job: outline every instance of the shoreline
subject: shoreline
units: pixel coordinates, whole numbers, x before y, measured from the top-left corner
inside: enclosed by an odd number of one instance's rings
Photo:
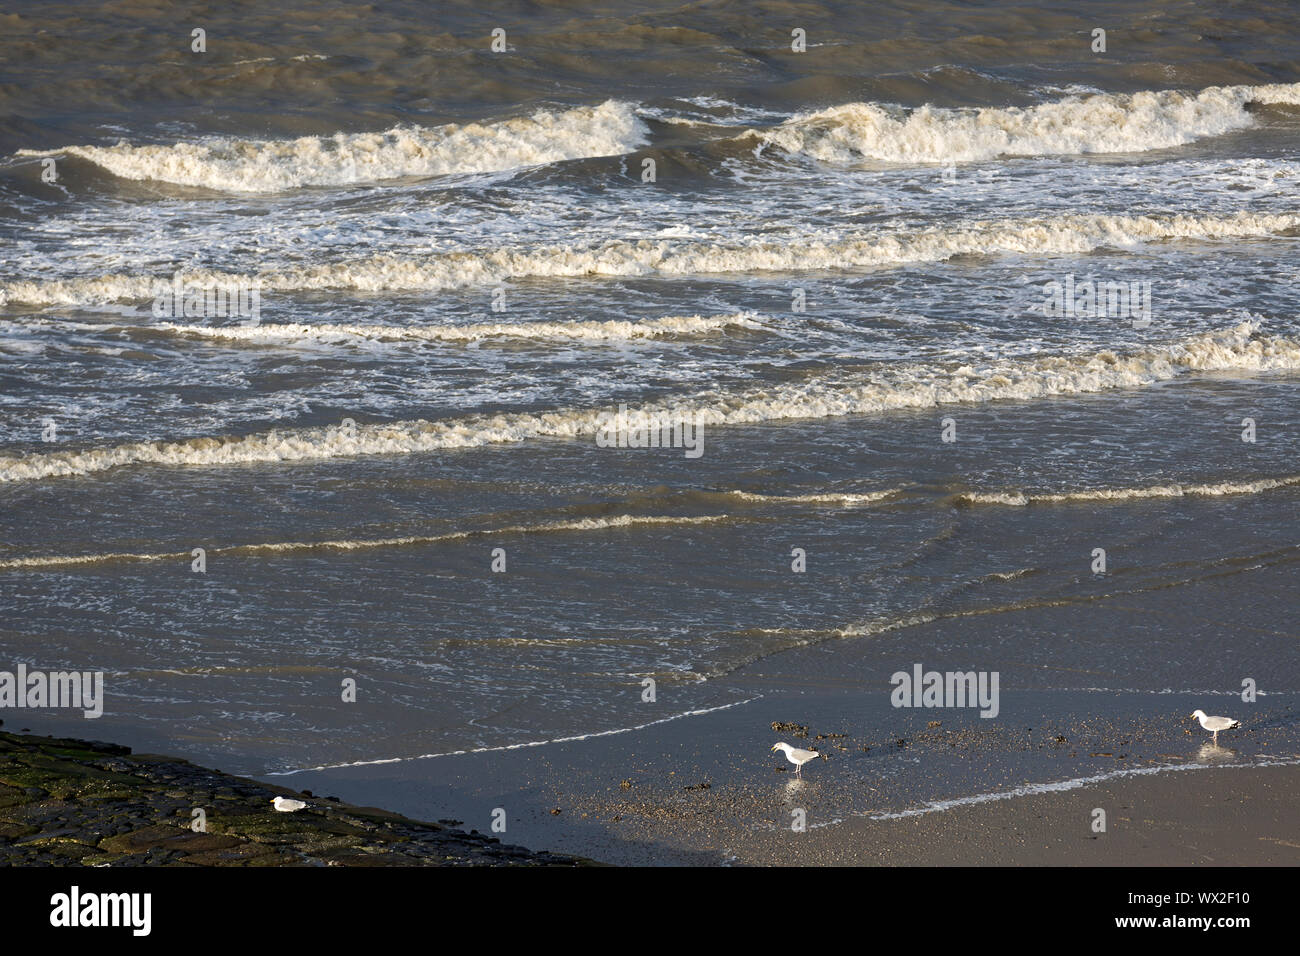
[[[1291,797],[1300,781],[1300,758],[1292,748],[1293,709],[1285,699],[1259,709],[1239,738],[1216,746],[1168,715],[1182,706],[1149,694],[1102,702],[1097,694],[1023,693],[1005,698],[1015,723],[993,728],[973,715],[890,712],[886,697],[814,692],[776,695],[746,705],[613,736],[500,752],[458,755],[296,774],[296,784],[339,792],[357,801],[382,799],[416,816],[451,814],[482,825],[492,807],[508,808],[512,839],[617,865],[943,865],[959,861],[997,865],[1188,865],[1209,860],[1224,865],[1299,863],[1300,804]],[[796,779],[782,757],[767,751],[781,737],[827,753]],[[1108,834],[1093,842],[1092,809],[1106,810]],[[1166,842],[1142,843],[1144,828],[1172,836]],[[1090,715],[1099,704],[1125,718],[1097,720]],[[791,831],[794,811],[802,811],[805,832]],[[1203,855],[1188,856],[1183,845],[1194,838]]]
[[[0,866],[592,866],[591,861],[509,845],[474,831],[464,832],[451,820],[435,824],[413,820],[388,810],[360,806],[210,770],[179,758],[135,753],[121,745],[77,739],[0,732]],[[278,812],[270,803],[275,796],[300,799],[308,806],[295,812]]]
[[[873,842],[888,830],[896,839],[884,848],[884,862],[893,865],[1083,866],[1296,866],[1300,861],[1300,804],[1294,797],[1300,782],[1300,765],[1198,767],[1137,777],[1124,777],[1067,790],[1025,795],[948,810],[960,838],[936,845],[928,840],[913,844],[896,838],[908,832],[933,839],[921,817],[883,822],[855,820],[849,824],[854,840]],[[1094,810],[1106,810],[1106,832],[1093,832]]]
[[[502,843],[447,817],[436,823],[203,768],[183,759],[133,752],[114,743],[0,732],[0,866],[299,866],[700,865],[965,866],[1283,866],[1300,864],[1300,764],[1293,762],[1145,767],[944,801],[945,806],[900,812],[854,813],[828,820],[809,810],[805,830],[797,833],[782,819],[796,805],[815,807],[829,779],[781,777],[774,807],[759,807],[762,798],[744,783],[639,778],[633,788],[593,788],[590,776],[563,790],[528,784],[537,796],[526,814],[511,804],[511,828],[531,846],[559,846],[564,852],[540,851]],[[308,801],[306,811],[279,813],[269,805],[276,794]],[[366,795],[392,787],[393,779],[369,779],[344,788]],[[190,829],[193,807],[207,807],[206,833]],[[1105,830],[1097,830],[1098,809],[1105,811]],[[828,764],[816,760],[813,772],[828,773]]]

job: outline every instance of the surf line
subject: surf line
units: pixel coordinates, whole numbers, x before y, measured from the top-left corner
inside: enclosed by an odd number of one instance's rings
[[[931,802],[915,808],[894,812],[854,814],[875,821],[903,819],[968,806],[1021,797],[1076,790],[1092,784],[1128,777],[1157,775],[1163,773],[1202,770],[1219,770],[1300,765],[1300,756],[1293,757],[1268,758],[1254,761],[1219,765],[1197,762],[1185,764],[1164,764],[1153,767],[1126,769],[1056,782],[1031,784],[1005,791],[999,791]]]
[[[1154,767],[1119,770],[1086,777],[1074,778],[1052,783],[1031,784],[1005,791],[997,791],[930,802],[915,808],[894,812],[865,812],[850,814],[855,818],[863,818],[875,822],[903,819],[996,801],[1074,790],[1093,784],[1126,777],[1155,775],[1170,772],[1205,770],[1244,769],[1300,765],[1300,756],[1291,757],[1266,758],[1250,762],[1219,765],[1196,762],[1185,764],[1165,764]],[[809,830],[830,828],[844,824],[847,819],[839,817],[832,820],[808,825]],[[775,825],[764,829],[776,830]]]
[[[451,756],[510,751],[556,744],[584,741],[590,739],[628,733],[690,717],[705,715],[745,705],[761,699],[763,695],[712,707],[689,711],[634,726],[552,739],[489,747],[484,747],[446,752],[366,760],[269,772],[267,776],[290,776],[300,773],[357,767],[382,765]]]

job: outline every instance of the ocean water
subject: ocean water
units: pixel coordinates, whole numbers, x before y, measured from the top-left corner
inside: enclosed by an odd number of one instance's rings
[[[1282,694],[1300,692],[1295,626],[1300,344],[1300,14],[1287,3],[913,3],[314,5],[0,4],[0,665],[105,671],[106,713],[96,724],[46,712],[41,727],[156,746],[251,775],[579,737],[750,699],[744,676],[761,662],[770,682],[790,650],[853,648],[926,624],[933,664],[1017,672],[1021,690],[1237,688],[1249,677]],[[698,423],[703,449],[602,447],[599,429],[620,406]],[[244,294],[247,315],[169,307],[175,287]],[[1017,613],[1063,607],[1055,651],[1017,637]],[[886,696],[898,660],[863,678],[862,693]],[[943,640],[943,622],[976,620],[984,638]]]

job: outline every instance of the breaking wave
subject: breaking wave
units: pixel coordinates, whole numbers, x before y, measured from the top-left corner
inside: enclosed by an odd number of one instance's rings
[[[961,255],[1025,254],[1039,256],[1083,254],[1102,248],[1122,248],[1155,241],[1239,239],[1274,236],[1300,227],[1300,214],[1242,214],[1225,215],[1120,216],[1084,215],[1036,219],[976,221],[961,227],[944,226],[863,234],[837,239],[810,237],[781,242],[759,239],[731,245],[670,239],[612,240],[586,247],[514,247],[438,254],[418,258],[389,255],[247,275],[198,270],[180,276],[185,283],[200,286],[259,283],[262,291],[354,290],[362,292],[425,291],[472,286],[530,277],[635,276],[832,270],[948,260]],[[89,278],[0,283],[0,303],[18,301],[40,305],[72,305],[154,298],[158,283],[173,277],[116,274]]]
[[[1300,475],[1279,478],[1268,478],[1248,481],[1195,484],[1169,484],[1127,489],[1093,489],[1059,493],[1028,494],[1020,491],[990,492],[967,492],[956,496],[955,500],[961,503],[976,505],[998,505],[1021,507],[1036,504],[1054,504],[1092,501],[1133,500],[1152,498],[1173,498],[1199,496],[1212,497],[1259,493],[1300,483]]]
[[[74,146],[52,151],[20,151],[18,155],[39,156],[62,154],[83,158],[124,179],[157,181],[227,192],[276,192],[308,186],[337,186],[402,178],[493,172],[576,159],[623,154],[647,142],[648,131],[630,104],[610,100],[598,106],[539,112],[505,121],[431,127],[398,127],[378,133],[338,133],[329,137],[310,136],[286,140],[262,140],[219,138],[165,145]]]
[[[823,493],[780,495],[774,495],[737,491],[726,492],[727,494],[745,502],[764,504],[826,505],[850,508],[872,504],[898,496],[903,490],[890,488],[874,492],[858,493]]]
[[[735,392],[711,392],[641,410],[669,418],[686,415],[703,424],[722,426],[876,413],[893,409],[928,408],[946,404],[1035,399],[1145,386],[1191,372],[1231,370],[1266,371],[1300,369],[1300,341],[1259,334],[1257,322],[1246,321],[1234,327],[1121,354],[1112,351],[994,362],[984,367],[890,366],[873,375],[836,375]],[[301,461],[388,454],[406,454],[548,438],[595,436],[611,410],[565,408],[548,412],[481,415],[435,421],[420,420],[271,432],[245,436],[133,443],[20,457],[0,456],[0,481],[19,481],[95,473],[131,464],[214,466],[247,463]]]
[[[714,316],[670,316],[637,322],[625,320],[405,326],[334,324],[276,324],[220,327],[166,323],[155,327],[182,334],[254,344],[280,344],[305,340],[340,342],[359,340],[390,342],[473,342],[494,338],[538,340],[624,341],[707,334],[731,327],[762,328],[753,312]]]
[[[783,150],[828,162],[854,162],[864,158],[899,163],[972,162],[1004,156],[1140,152],[1173,147],[1255,125],[1247,104],[1300,104],[1300,83],[1258,86],[1211,87],[1198,93],[1165,91],[1077,96],[1024,108],[983,108],[949,109],[926,106],[911,110],[873,103],[850,103],[796,116],[779,127],[747,133]]]

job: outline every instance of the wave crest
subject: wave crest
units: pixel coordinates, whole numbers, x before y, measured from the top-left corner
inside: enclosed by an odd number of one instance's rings
[[[753,312],[715,316],[669,316],[637,322],[624,320],[404,326],[336,324],[272,324],[252,326],[207,326],[166,323],[155,327],[177,333],[215,339],[269,345],[304,341],[343,342],[357,340],[389,342],[473,342],[495,338],[533,340],[627,341],[707,334],[733,327],[762,328]]]
[[[1083,254],[1099,249],[1170,240],[1204,241],[1274,236],[1300,227],[1300,214],[1256,214],[1243,212],[1229,215],[1128,216],[1096,214],[1033,219],[979,221],[958,227],[944,226],[863,234],[832,240],[809,238],[780,242],[761,239],[734,245],[666,239],[614,240],[591,246],[511,247],[440,254],[417,258],[387,255],[250,275],[198,270],[180,276],[184,282],[199,286],[258,283],[263,291],[355,290],[360,292],[427,291],[480,285],[524,278],[604,276],[613,277],[831,270],[943,261],[962,255],[1022,254],[1040,256]],[[158,277],[117,274],[90,278],[0,283],[0,300],[45,305],[77,305],[153,298]]]
[[[1176,483],[1136,488],[1113,488],[1091,489],[1059,493],[1028,494],[1022,491],[984,492],[968,492],[957,495],[954,500],[960,503],[975,505],[996,505],[1023,507],[1035,504],[1079,503],[1093,501],[1123,501],[1155,498],[1214,497],[1260,493],[1300,483],[1300,475],[1277,478],[1266,478],[1246,481],[1193,484]]]
[[[832,376],[760,389],[708,393],[640,409],[648,415],[691,416],[702,425],[721,426],[878,413],[888,410],[1001,400],[1029,400],[1145,386],[1191,372],[1238,369],[1261,371],[1300,369],[1300,341],[1258,334],[1258,323],[1248,321],[1231,328],[1118,355],[1112,351],[995,362],[979,370],[969,366],[947,368],[930,365],[890,367],[875,375]],[[429,421],[424,420],[263,433],[246,436],[133,443],[74,451],[0,457],[0,482],[91,474],[126,465],[143,464],[211,466],[246,463],[302,461],[387,454],[407,454],[549,438],[593,437],[602,426],[608,409],[565,408],[543,413],[508,413]]]
[[[287,140],[257,140],[218,138],[165,145],[74,146],[52,151],[19,151],[18,156],[70,155],[85,159],[124,179],[156,181],[227,192],[269,193],[310,186],[338,186],[403,178],[483,173],[584,158],[624,154],[648,142],[648,130],[629,104],[611,100],[602,104],[552,112],[545,110],[500,122],[400,127],[376,133],[338,133],[328,137],[310,136]]]
[[[844,163],[870,159],[900,163],[972,162],[1016,155],[1069,155],[1138,152],[1174,147],[1254,125],[1247,104],[1300,104],[1300,83],[1253,86],[1211,87],[1194,94],[1169,90],[1077,96],[1029,107],[950,109],[926,106],[910,110],[873,103],[849,103],[794,117],[779,127],[748,133],[785,151],[828,162]]]

